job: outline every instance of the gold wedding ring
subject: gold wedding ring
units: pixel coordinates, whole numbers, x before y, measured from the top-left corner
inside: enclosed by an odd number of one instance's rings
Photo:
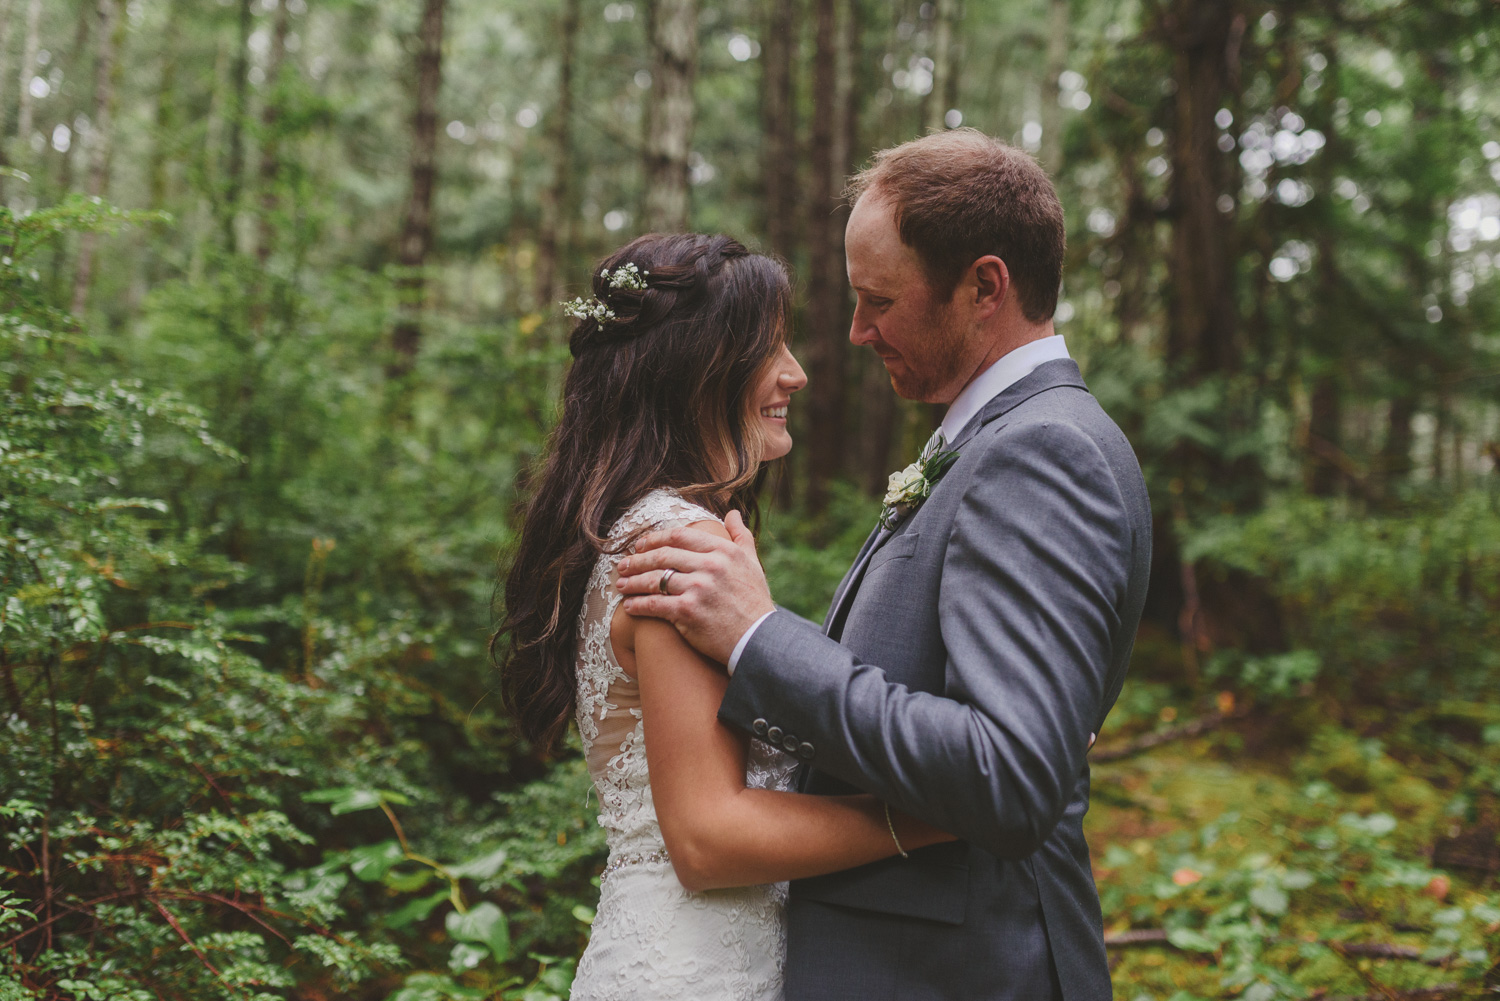
[[[677,572],[675,569],[667,569],[662,574],[658,582],[657,589],[661,595],[669,595],[668,586],[669,579]]]

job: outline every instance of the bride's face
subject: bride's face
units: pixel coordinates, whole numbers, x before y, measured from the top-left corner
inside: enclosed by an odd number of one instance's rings
[[[792,440],[787,427],[788,406],[792,395],[806,386],[807,379],[802,369],[787,347],[783,346],[765,370],[752,396],[752,419],[760,422],[760,437],[763,443],[760,461],[765,462],[787,455],[792,446]]]

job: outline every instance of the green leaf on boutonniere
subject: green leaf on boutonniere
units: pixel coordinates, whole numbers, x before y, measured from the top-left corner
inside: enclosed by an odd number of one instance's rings
[[[921,506],[937,483],[941,479],[956,460],[959,454],[957,450],[935,452],[924,456],[901,471],[891,474],[888,481],[888,489],[883,501],[885,505],[880,517],[880,525],[888,530],[893,529],[901,520]]]

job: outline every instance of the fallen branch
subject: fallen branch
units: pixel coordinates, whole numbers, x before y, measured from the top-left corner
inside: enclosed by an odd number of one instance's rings
[[[1439,967],[1447,966],[1450,961],[1446,958],[1425,958],[1422,950],[1409,946],[1381,943],[1345,943],[1322,941],[1321,944],[1350,957],[1382,959],[1394,959],[1416,961],[1430,966]]]
[[[1089,754],[1089,760],[1093,763],[1111,762],[1136,755],[1173,741],[1197,736],[1216,728],[1231,720],[1242,718],[1248,714],[1248,708],[1238,708],[1228,713],[1215,711],[1180,725],[1149,733],[1117,745],[1097,748]]]
[[[1368,943],[1316,940],[1316,943],[1348,957],[1413,961],[1436,967],[1445,967],[1450,963],[1450,958],[1427,958],[1419,948],[1387,943]],[[1131,929],[1104,936],[1106,948],[1116,949],[1138,946],[1171,944],[1164,929]],[[1293,937],[1277,937],[1275,941],[1294,942],[1307,942],[1312,941]]]
[[[1455,983],[1447,983],[1431,987],[1405,991],[1359,995],[1324,996],[1320,1001],[1442,1001],[1463,996],[1468,990],[1463,985]]]

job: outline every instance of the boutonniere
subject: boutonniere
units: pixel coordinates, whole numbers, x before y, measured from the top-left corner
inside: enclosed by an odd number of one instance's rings
[[[929,444],[917,461],[903,469],[890,475],[879,522],[880,526],[892,531],[897,524],[923,504],[937,483],[946,473],[958,456],[958,450],[944,450],[945,441],[939,432]]]

